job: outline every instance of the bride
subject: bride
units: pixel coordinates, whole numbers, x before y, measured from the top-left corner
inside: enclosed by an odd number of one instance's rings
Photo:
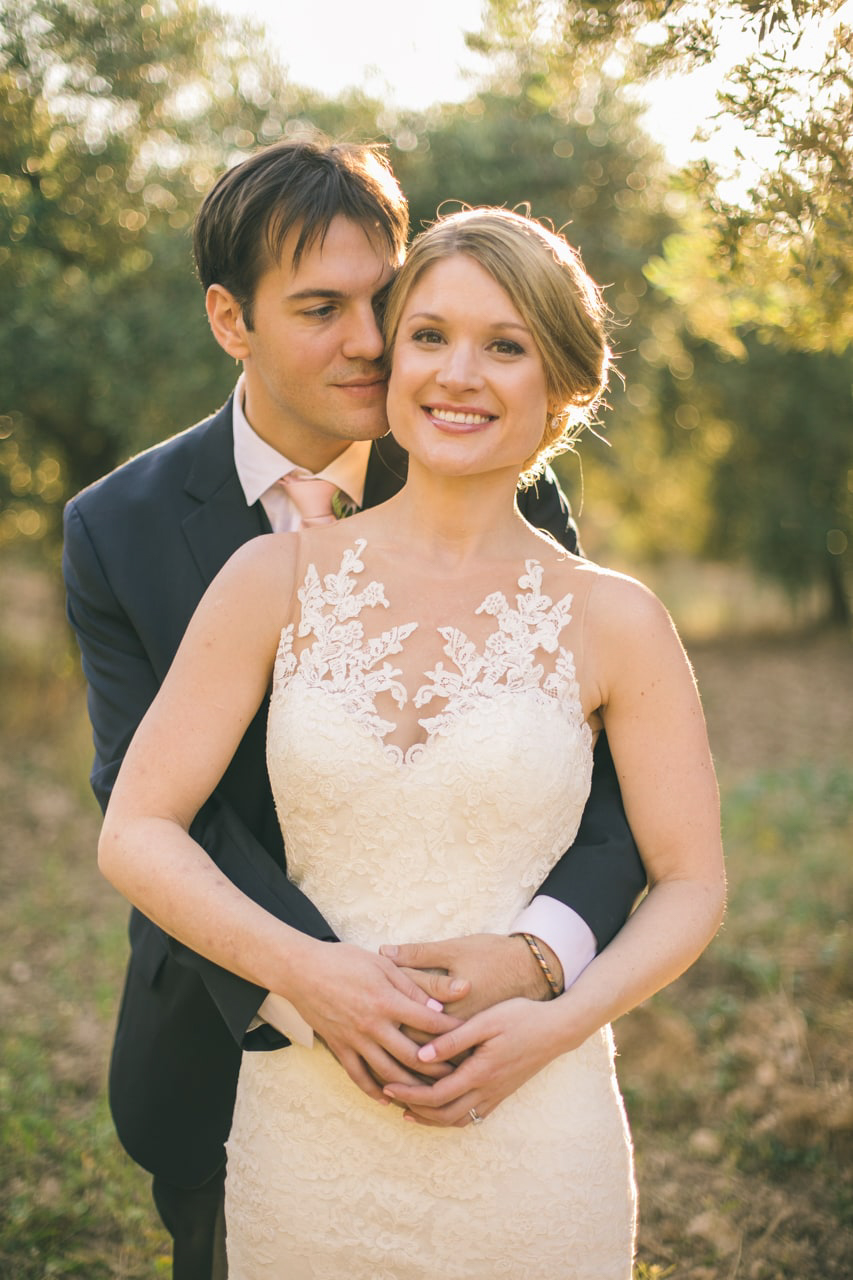
[[[100,846],[101,869],[137,905],[178,937],[191,904],[194,948],[286,996],[300,1010],[323,986],[329,946],[347,947],[353,959],[387,944],[506,930],[574,836],[587,795],[595,736],[605,728],[651,889],[626,926],[567,992],[549,1001],[507,1000],[421,1046],[423,1085],[403,1071],[379,1104],[359,1090],[324,1044],[244,1057],[228,1154],[226,1208],[230,1280],[315,1277],[405,1280],[531,1277],[542,1280],[630,1280],[635,1214],[630,1137],[614,1073],[610,1022],[676,978],[703,950],[720,924],[724,891],[716,788],[700,704],[689,665],[665,609],[640,583],[575,557],[526,524],[513,503],[517,483],[574,439],[594,411],[606,381],[608,355],[599,294],[566,241],[526,217],[484,208],[444,218],[417,238],[391,290],[385,320],[390,375],[387,417],[410,459],[407,486],[387,504],[324,528],[258,538],[237,553],[208,590],[163,687],[129,749],[107,813]],[[292,875],[344,941],[326,944],[291,930],[239,895],[186,833],[193,817],[217,781],[272,681],[267,760]],[[286,961],[276,973],[255,973],[247,957],[274,930]]]

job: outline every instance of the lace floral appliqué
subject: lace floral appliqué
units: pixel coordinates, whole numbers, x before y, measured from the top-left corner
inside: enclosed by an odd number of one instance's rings
[[[374,580],[357,592],[355,575],[363,572],[364,539],[344,553],[339,571],[320,578],[315,566],[310,564],[298,596],[302,609],[297,635],[302,638],[314,635],[314,643],[294,655],[294,623],[283,630],[275,667],[274,688],[279,689],[297,674],[308,688],[322,688],[335,695],[348,714],[382,740],[387,755],[402,763],[417,759],[427,744],[417,743],[407,751],[383,741],[397,726],[377,713],[375,699],[381,693],[388,693],[400,709],[408,702],[408,694],[400,679],[401,671],[387,660],[402,651],[403,643],[419,626],[414,622],[394,626],[366,640],[360,616],[364,608],[390,607],[382,584]],[[519,580],[516,608],[512,608],[502,592],[492,592],[475,612],[493,617],[497,624],[480,649],[460,628],[438,628],[444,642],[443,651],[453,670],[440,660],[412,696],[418,709],[440,697],[447,700],[443,711],[417,721],[429,736],[445,733],[460,716],[487,699],[511,692],[536,691],[545,698],[565,700],[577,717],[581,716],[573,656],[558,644],[561,632],[571,620],[571,593],[555,603],[541,591],[543,571],[541,563],[529,559]],[[542,662],[536,660],[538,652],[556,654],[552,670],[546,675]]]
[[[407,694],[399,679],[400,671],[385,660],[401,651],[403,642],[417,627],[417,622],[396,626],[365,642],[364,629],[358,618],[364,607],[389,607],[382,584],[372,580],[361,592],[356,592],[353,575],[364,569],[360,556],[367,543],[359,539],[354,548],[345,550],[339,573],[326,575],[321,582],[314,564],[309,565],[303,586],[297,592],[303,611],[298,630],[299,637],[316,636],[314,644],[301,652],[298,662],[293,652],[293,624],[283,629],[274,671],[274,688],[291,678],[296,670],[309,688],[324,685],[341,699],[346,710],[354,719],[368,727],[382,740],[396,726],[379,716],[375,707],[375,698],[381,692],[389,692],[399,708],[406,704]]]
[[[518,585],[522,590],[516,597],[517,609],[511,608],[502,592],[491,593],[475,612],[495,617],[498,627],[488,636],[483,650],[479,651],[461,629],[441,627],[440,632],[445,641],[444,652],[457,670],[449,671],[441,661],[427,674],[432,680],[417,691],[414,698],[415,706],[424,706],[437,696],[448,699],[447,709],[433,717],[419,721],[429,734],[445,731],[456,717],[472,707],[481,699],[495,696],[499,691],[518,692],[536,689],[551,698],[570,696],[576,701],[579,694],[572,655],[558,644],[560,634],[571,619],[572,594],[568,594],[555,604],[540,591],[543,574],[542,564],[528,559]],[[538,650],[558,654],[553,671],[546,677],[543,665],[534,660]]]

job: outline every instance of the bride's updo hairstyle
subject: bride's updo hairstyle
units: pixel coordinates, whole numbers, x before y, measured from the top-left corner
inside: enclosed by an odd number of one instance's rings
[[[525,465],[520,482],[529,486],[552,458],[569,449],[594,418],[607,384],[611,355],[605,325],[607,310],[599,290],[584,269],[579,254],[564,238],[530,218],[496,206],[463,210],[440,218],[414,240],[389,292],[383,323],[386,342],[386,363],[390,369],[400,319],[410,292],[428,268],[437,262],[463,253],[479,264],[504,290],[530,330],[544,367],[549,398],[549,412],[538,451]]]

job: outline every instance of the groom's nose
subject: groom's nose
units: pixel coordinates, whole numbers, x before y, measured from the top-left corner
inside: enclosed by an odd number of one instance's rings
[[[354,360],[358,359],[376,362],[382,356],[384,349],[384,340],[373,307],[369,302],[354,308],[345,320],[346,330],[341,347],[342,354],[348,359]]]

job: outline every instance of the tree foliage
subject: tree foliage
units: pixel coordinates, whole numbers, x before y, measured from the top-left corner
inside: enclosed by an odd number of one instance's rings
[[[613,317],[612,338],[618,360],[601,428],[612,449],[588,438],[580,447],[583,469],[570,457],[558,468],[576,507],[584,504],[584,528],[591,545],[608,544],[626,556],[653,555],[667,545],[667,529],[680,528],[684,551],[700,551],[705,534],[707,468],[698,456],[670,446],[671,429],[660,418],[661,395],[668,396],[673,413],[687,392],[695,361],[685,350],[677,306],[661,292],[649,288],[645,267],[679,229],[683,198],[672,190],[660,150],[638,125],[638,111],[602,73],[585,77],[582,87],[556,85],[533,70],[509,83],[500,73],[493,88],[458,106],[446,106],[438,113],[405,121],[417,145],[393,158],[409,197],[414,229],[434,219],[437,192],[451,209],[456,203],[528,205],[533,215],[554,223],[579,248],[589,271],[602,286]]]
[[[729,75],[719,94],[719,120],[733,119],[772,144],[775,162],[765,167],[742,201],[735,203],[719,196],[719,175],[707,164],[697,165],[691,178],[704,204],[714,213],[721,279],[754,269],[754,261],[768,251],[773,262],[783,255],[786,275],[796,293],[811,293],[810,321],[779,333],[778,340],[806,349],[842,350],[853,342],[853,261],[849,249],[853,227],[853,29],[841,20],[852,6],[842,0],[714,0],[700,6],[688,0],[669,0],[664,6],[648,0],[619,0],[615,3],[530,0],[489,0],[485,32],[470,39],[478,48],[504,58],[509,67],[541,67],[552,82],[568,77],[576,82],[609,58],[620,62],[629,81],[641,81],[670,70],[686,70],[712,62],[732,32],[752,34],[752,50]],[[808,40],[819,26],[824,36],[824,53],[815,63]]]
[[[743,555],[794,592],[819,582],[825,584],[830,615],[845,622],[850,616],[853,448],[853,147],[853,32],[840,21],[850,6],[835,0],[715,0],[703,6],[672,0],[663,6],[641,0],[580,4],[570,0],[490,0],[486,28],[472,43],[502,59],[506,78],[536,72],[557,92],[560,85],[581,86],[604,65],[620,66],[627,82],[652,78],[668,69],[685,70],[712,62],[733,29],[752,32],[753,50],[731,73],[719,97],[720,119],[733,118],[772,143],[775,156],[739,204],[721,198],[719,176],[708,163],[696,166],[679,180],[686,202],[681,225],[645,267],[654,291],[677,304],[675,327],[695,371],[673,407],[673,382],[658,387],[654,408],[660,432],[651,471],[658,473],[670,449],[682,464],[698,454],[706,480],[704,518],[706,545],[726,555]],[[825,49],[817,61],[804,56],[809,37],[822,21]]]
[[[534,75],[513,95],[497,92],[418,116],[401,116],[357,95],[330,104],[291,85],[258,51],[258,42],[191,0],[138,5],[131,0],[0,0],[5,21],[0,54],[0,108],[5,122],[0,193],[0,278],[17,305],[0,319],[0,376],[8,395],[1,424],[0,462],[9,500],[0,523],[0,536],[52,534],[59,500],[133,452],[208,411],[226,394],[234,373],[209,337],[189,256],[188,230],[198,199],[224,164],[268,140],[318,130],[360,138],[387,138],[395,166],[411,198],[413,226],[432,219],[442,199],[515,205],[527,200],[537,215],[565,224],[606,291],[618,323],[623,364],[639,363],[635,385],[647,366],[636,354],[654,318],[642,267],[676,225],[664,208],[665,191],[659,154],[636,126],[636,110],[614,97],[602,79],[586,85],[584,102],[557,96]],[[646,434],[653,430],[650,393],[642,411],[625,402],[628,418],[647,418]],[[627,480],[630,458],[615,454],[614,475]]]
[[[528,0],[494,0],[485,38],[495,56],[493,80],[468,102],[405,113],[355,93],[332,102],[292,84],[265,56],[259,35],[190,0],[0,0],[0,284],[11,303],[0,315],[0,496],[0,543],[23,535],[55,548],[60,501],[124,458],[216,408],[229,391],[236,372],[210,338],[190,258],[189,229],[198,201],[221,168],[271,140],[322,133],[385,142],[410,201],[415,231],[446,203],[528,204],[533,214],[564,228],[604,290],[613,314],[618,373],[605,423],[613,448],[586,442],[584,530],[589,543],[632,559],[670,550],[744,555],[795,590],[819,578],[838,617],[846,611],[845,566],[850,560],[850,354],[827,335],[832,304],[801,255],[803,240],[744,212],[733,250],[719,235],[720,208],[710,173],[698,185],[675,181],[647,136],[617,74],[631,64],[645,73],[672,58],[699,58],[712,50],[715,29],[688,24],[688,7],[673,2],[665,8],[673,34],[645,46],[628,39],[659,5],[550,5],[575,45],[570,59],[540,28],[545,6]],[[800,18],[805,5],[753,5],[769,26]],[[562,471],[576,507],[582,502],[581,475],[571,459]],[[706,6],[712,18],[738,4]],[[615,48],[622,62],[602,57]]]
[[[715,530],[731,552],[748,557],[761,572],[780,581],[795,593],[817,588],[825,594],[828,615],[841,623],[850,621],[848,572],[850,539],[853,534],[853,449],[850,428],[853,399],[853,368],[849,359],[830,352],[789,352],[781,359],[778,351],[752,334],[747,339],[748,359],[731,363],[725,383],[717,388],[719,410],[728,427],[713,474],[712,490]]]
[[[202,415],[223,398],[233,375],[208,335],[200,291],[192,273],[188,231],[198,199],[233,156],[299,127],[308,96],[288,87],[264,57],[259,42],[195,0],[0,0],[0,288],[15,304],[0,315],[0,482],[5,490],[0,542],[22,535],[54,537],[58,501],[135,451]]]

